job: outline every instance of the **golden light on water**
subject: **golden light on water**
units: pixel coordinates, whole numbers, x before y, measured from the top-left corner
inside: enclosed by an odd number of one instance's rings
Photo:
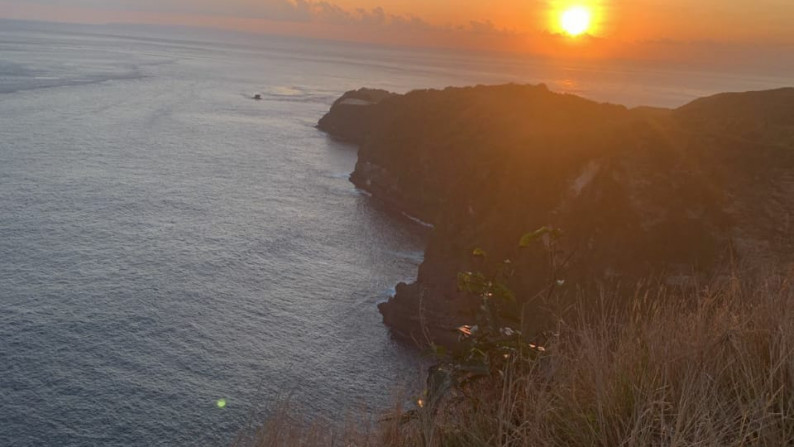
[[[592,14],[591,10],[583,6],[575,6],[567,9],[563,12],[560,18],[560,26],[566,33],[572,36],[578,36],[587,32],[590,28],[592,21]]]

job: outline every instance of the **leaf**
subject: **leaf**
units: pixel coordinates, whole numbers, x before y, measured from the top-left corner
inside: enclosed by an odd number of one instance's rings
[[[468,292],[471,286],[472,278],[474,273],[468,272],[462,272],[457,274],[457,283],[459,290]]]
[[[548,227],[544,226],[532,232],[524,234],[521,238],[519,242],[519,248],[525,248],[529,246],[533,242],[541,237],[546,234],[553,233],[555,231]]]
[[[473,346],[470,350],[469,354],[470,358],[474,358],[475,355],[481,359],[487,359],[487,356],[488,357],[486,353],[480,349]]]
[[[508,287],[501,283],[497,283],[493,288],[493,293],[495,297],[501,299],[514,303],[516,302],[516,298],[514,294]]]
[[[486,252],[483,250],[479,248],[475,248],[473,251],[472,255],[475,257],[480,257],[485,258],[486,256]]]
[[[459,290],[470,293],[479,294],[484,290],[486,281],[484,276],[480,273],[463,272],[465,273],[459,273],[457,279]]]

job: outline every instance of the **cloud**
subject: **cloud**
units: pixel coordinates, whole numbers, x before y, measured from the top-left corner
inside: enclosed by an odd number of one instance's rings
[[[388,13],[381,7],[375,7],[371,9],[359,8],[352,10],[345,9],[334,3],[323,1],[295,0],[294,7],[308,16],[311,21],[323,23],[342,25],[358,25],[372,27],[404,29],[425,30],[431,29],[434,27],[422,18],[412,15],[400,15]]]
[[[473,20],[466,24],[440,26],[432,24],[420,17],[412,14],[393,14],[380,7],[347,9],[332,1],[324,0],[227,0],[222,2],[217,0],[11,0],[22,7],[26,4],[45,6],[72,7],[117,12],[152,13],[213,16],[231,18],[259,19],[277,22],[291,22],[370,27],[398,31],[466,31],[481,34],[503,34],[506,30],[499,29],[489,20]]]
[[[382,7],[378,7],[368,10],[361,8],[356,9],[356,12],[359,16],[362,24],[373,26],[379,26],[385,24],[388,19],[388,17],[386,13]]]
[[[459,26],[457,29],[461,31],[469,32],[477,34],[513,36],[520,34],[516,31],[503,28],[499,28],[490,20],[484,20],[480,21],[476,20],[472,20],[465,26]]]

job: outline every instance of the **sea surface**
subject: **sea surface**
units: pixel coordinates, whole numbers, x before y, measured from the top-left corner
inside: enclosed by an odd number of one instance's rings
[[[380,409],[393,404],[396,392],[420,381],[423,362],[417,351],[392,340],[376,309],[397,282],[415,277],[428,229],[380,206],[346,180],[356,161],[356,148],[333,141],[314,125],[343,91],[366,86],[401,92],[419,88],[504,82],[546,82],[552,89],[630,105],[678,106],[698,96],[722,91],[779,87],[793,82],[779,77],[699,73],[674,70],[604,69],[492,55],[379,47],[266,36],[247,36],[129,27],[61,25],[0,21],[0,446],[227,446],[246,424],[286,398],[310,417],[338,419],[363,404]]]

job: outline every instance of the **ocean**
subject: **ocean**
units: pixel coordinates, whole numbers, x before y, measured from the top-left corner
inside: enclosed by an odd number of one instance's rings
[[[314,126],[342,92],[364,86],[403,92],[419,88],[511,82],[546,83],[551,89],[629,105],[680,106],[693,98],[721,91],[772,88],[794,81],[770,75],[731,75],[677,70],[602,68],[512,57],[437,50],[413,50],[270,36],[252,36],[128,26],[86,26],[0,21],[0,446],[149,446],[228,445],[244,426],[286,399],[308,416],[338,420],[363,405],[379,410],[395,403],[395,393],[419,383],[425,362],[418,351],[390,338],[375,305],[388,298],[397,282],[414,278],[428,230],[372,200],[346,180],[356,161],[356,148],[334,141]]]

